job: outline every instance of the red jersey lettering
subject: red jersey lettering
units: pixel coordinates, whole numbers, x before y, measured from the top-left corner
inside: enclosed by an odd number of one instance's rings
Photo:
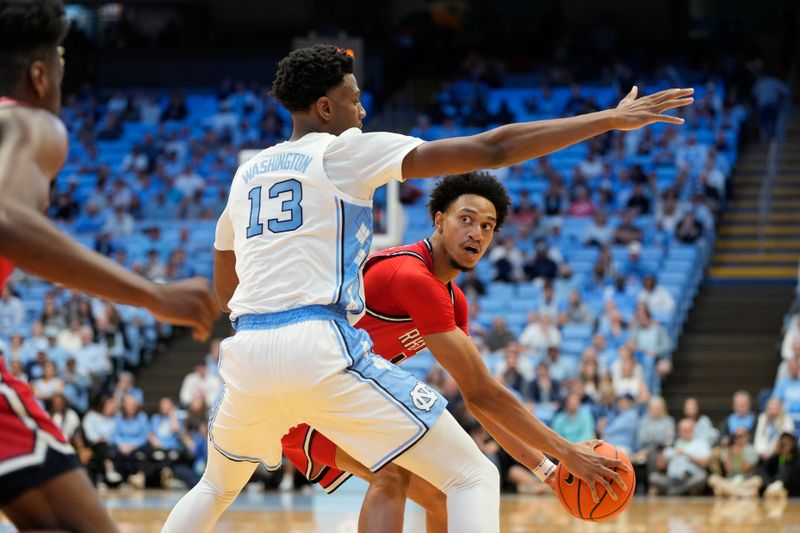
[[[468,334],[468,306],[465,295],[455,283],[443,284],[433,273],[431,246],[427,239],[411,245],[392,248],[372,255],[367,261],[364,271],[365,297],[367,312],[357,325],[368,332],[373,341],[375,353],[395,363],[414,356],[425,348],[424,335],[448,332],[458,328]]]

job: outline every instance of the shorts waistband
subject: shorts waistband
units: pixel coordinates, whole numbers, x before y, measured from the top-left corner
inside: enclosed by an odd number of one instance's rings
[[[315,320],[346,320],[347,313],[343,307],[335,305],[311,305],[273,313],[242,315],[231,323],[236,331],[271,329],[298,323]]]

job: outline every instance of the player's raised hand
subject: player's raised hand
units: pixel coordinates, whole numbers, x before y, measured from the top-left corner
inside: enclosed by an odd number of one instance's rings
[[[602,456],[594,452],[594,448],[602,441],[596,440],[586,442],[573,445],[571,453],[567,456],[560,459],[565,468],[576,477],[583,480],[589,487],[594,501],[599,502],[597,491],[598,484],[605,488],[611,498],[616,501],[618,497],[612,486],[612,482],[626,492],[627,487],[620,475],[612,469],[616,468],[628,471],[628,465],[622,461]]]
[[[158,320],[173,324],[191,327],[194,331],[193,336],[196,340],[207,340],[210,335],[212,326],[220,314],[219,308],[211,290],[209,282],[200,276],[186,280],[157,286],[154,302],[148,308]]]
[[[638,98],[638,89],[635,85],[630,92],[623,98],[615,109],[611,110],[614,116],[614,129],[623,130],[634,130],[656,122],[663,122],[673,124],[683,124],[684,120],[678,117],[664,114],[665,111],[690,105],[694,100],[692,96],[694,88],[669,89]]]

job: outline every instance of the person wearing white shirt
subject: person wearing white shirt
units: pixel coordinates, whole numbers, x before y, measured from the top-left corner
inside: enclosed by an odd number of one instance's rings
[[[800,341],[800,314],[794,316],[785,334],[782,342],[781,353],[783,359],[788,360],[800,355],[800,344],[797,343]]]
[[[184,197],[192,197],[196,191],[202,189],[205,184],[205,180],[188,165],[186,165],[183,171],[176,178],[174,184],[174,188],[181,192]]]
[[[694,420],[683,418],[678,425],[678,438],[673,446],[664,450],[664,455],[668,462],[666,473],[658,472],[652,472],[649,477],[652,489],[659,493],[671,496],[690,494],[700,491],[704,488],[707,476],[706,468],[711,458],[711,448],[706,440],[694,437]]]
[[[103,378],[109,374],[111,370],[111,364],[107,348],[100,344],[94,342],[94,337],[93,330],[88,326],[83,326],[80,330],[81,347],[75,350],[74,354],[79,372],[90,376],[95,383],[99,382]]]
[[[549,346],[559,346],[562,339],[560,331],[554,326],[552,316],[548,314],[538,314],[533,311],[529,313],[529,323],[520,335],[519,342],[526,350],[538,356],[543,355]]]
[[[6,284],[2,291],[2,297],[0,297],[0,337],[11,337],[12,333],[23,326],[25,315],[24,305],[21,299],[13,295],[10,284]]]
[[[793,419],[785,413],[781,400],[777,398],[771,398],[766,405],[765,411],[759,415],[754,435],[754,447],[761,460],[766,461],[775,454],[778,441],[781,434],[786,432],[794,434],[795,430],[795,425]]]
[[[639,293],[637,298],[639,302],[644,302],[650,311],[663,312],[672,312],[675,308],[675,302],[673,297],[669,291],[663,286],[658,284],[654,275],[650,274],[644,276],[642,288]]]
[[[198,396],[203,398],[207,406],[213,405],[218,392],[222,384],[220,378],[208,372],[205,361],[202,361],[195,365],[195,370],[184,378],[179,395],[181,404],[185,405],[189,405],[194,398]]]
[[[495,268],[495,280],[510,282],[521,279],[524,260],[524,256],[520,250],[516,247],[513,238],[508,237],[498,246],[494,246],[489,254],[489,260]]]

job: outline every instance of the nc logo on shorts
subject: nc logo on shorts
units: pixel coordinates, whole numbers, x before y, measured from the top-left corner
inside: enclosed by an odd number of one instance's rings
[[[411,392],[410,394],[415,407],[423,411],[429,412],[437,400],[437,394],[422,382],[418,382]]]

